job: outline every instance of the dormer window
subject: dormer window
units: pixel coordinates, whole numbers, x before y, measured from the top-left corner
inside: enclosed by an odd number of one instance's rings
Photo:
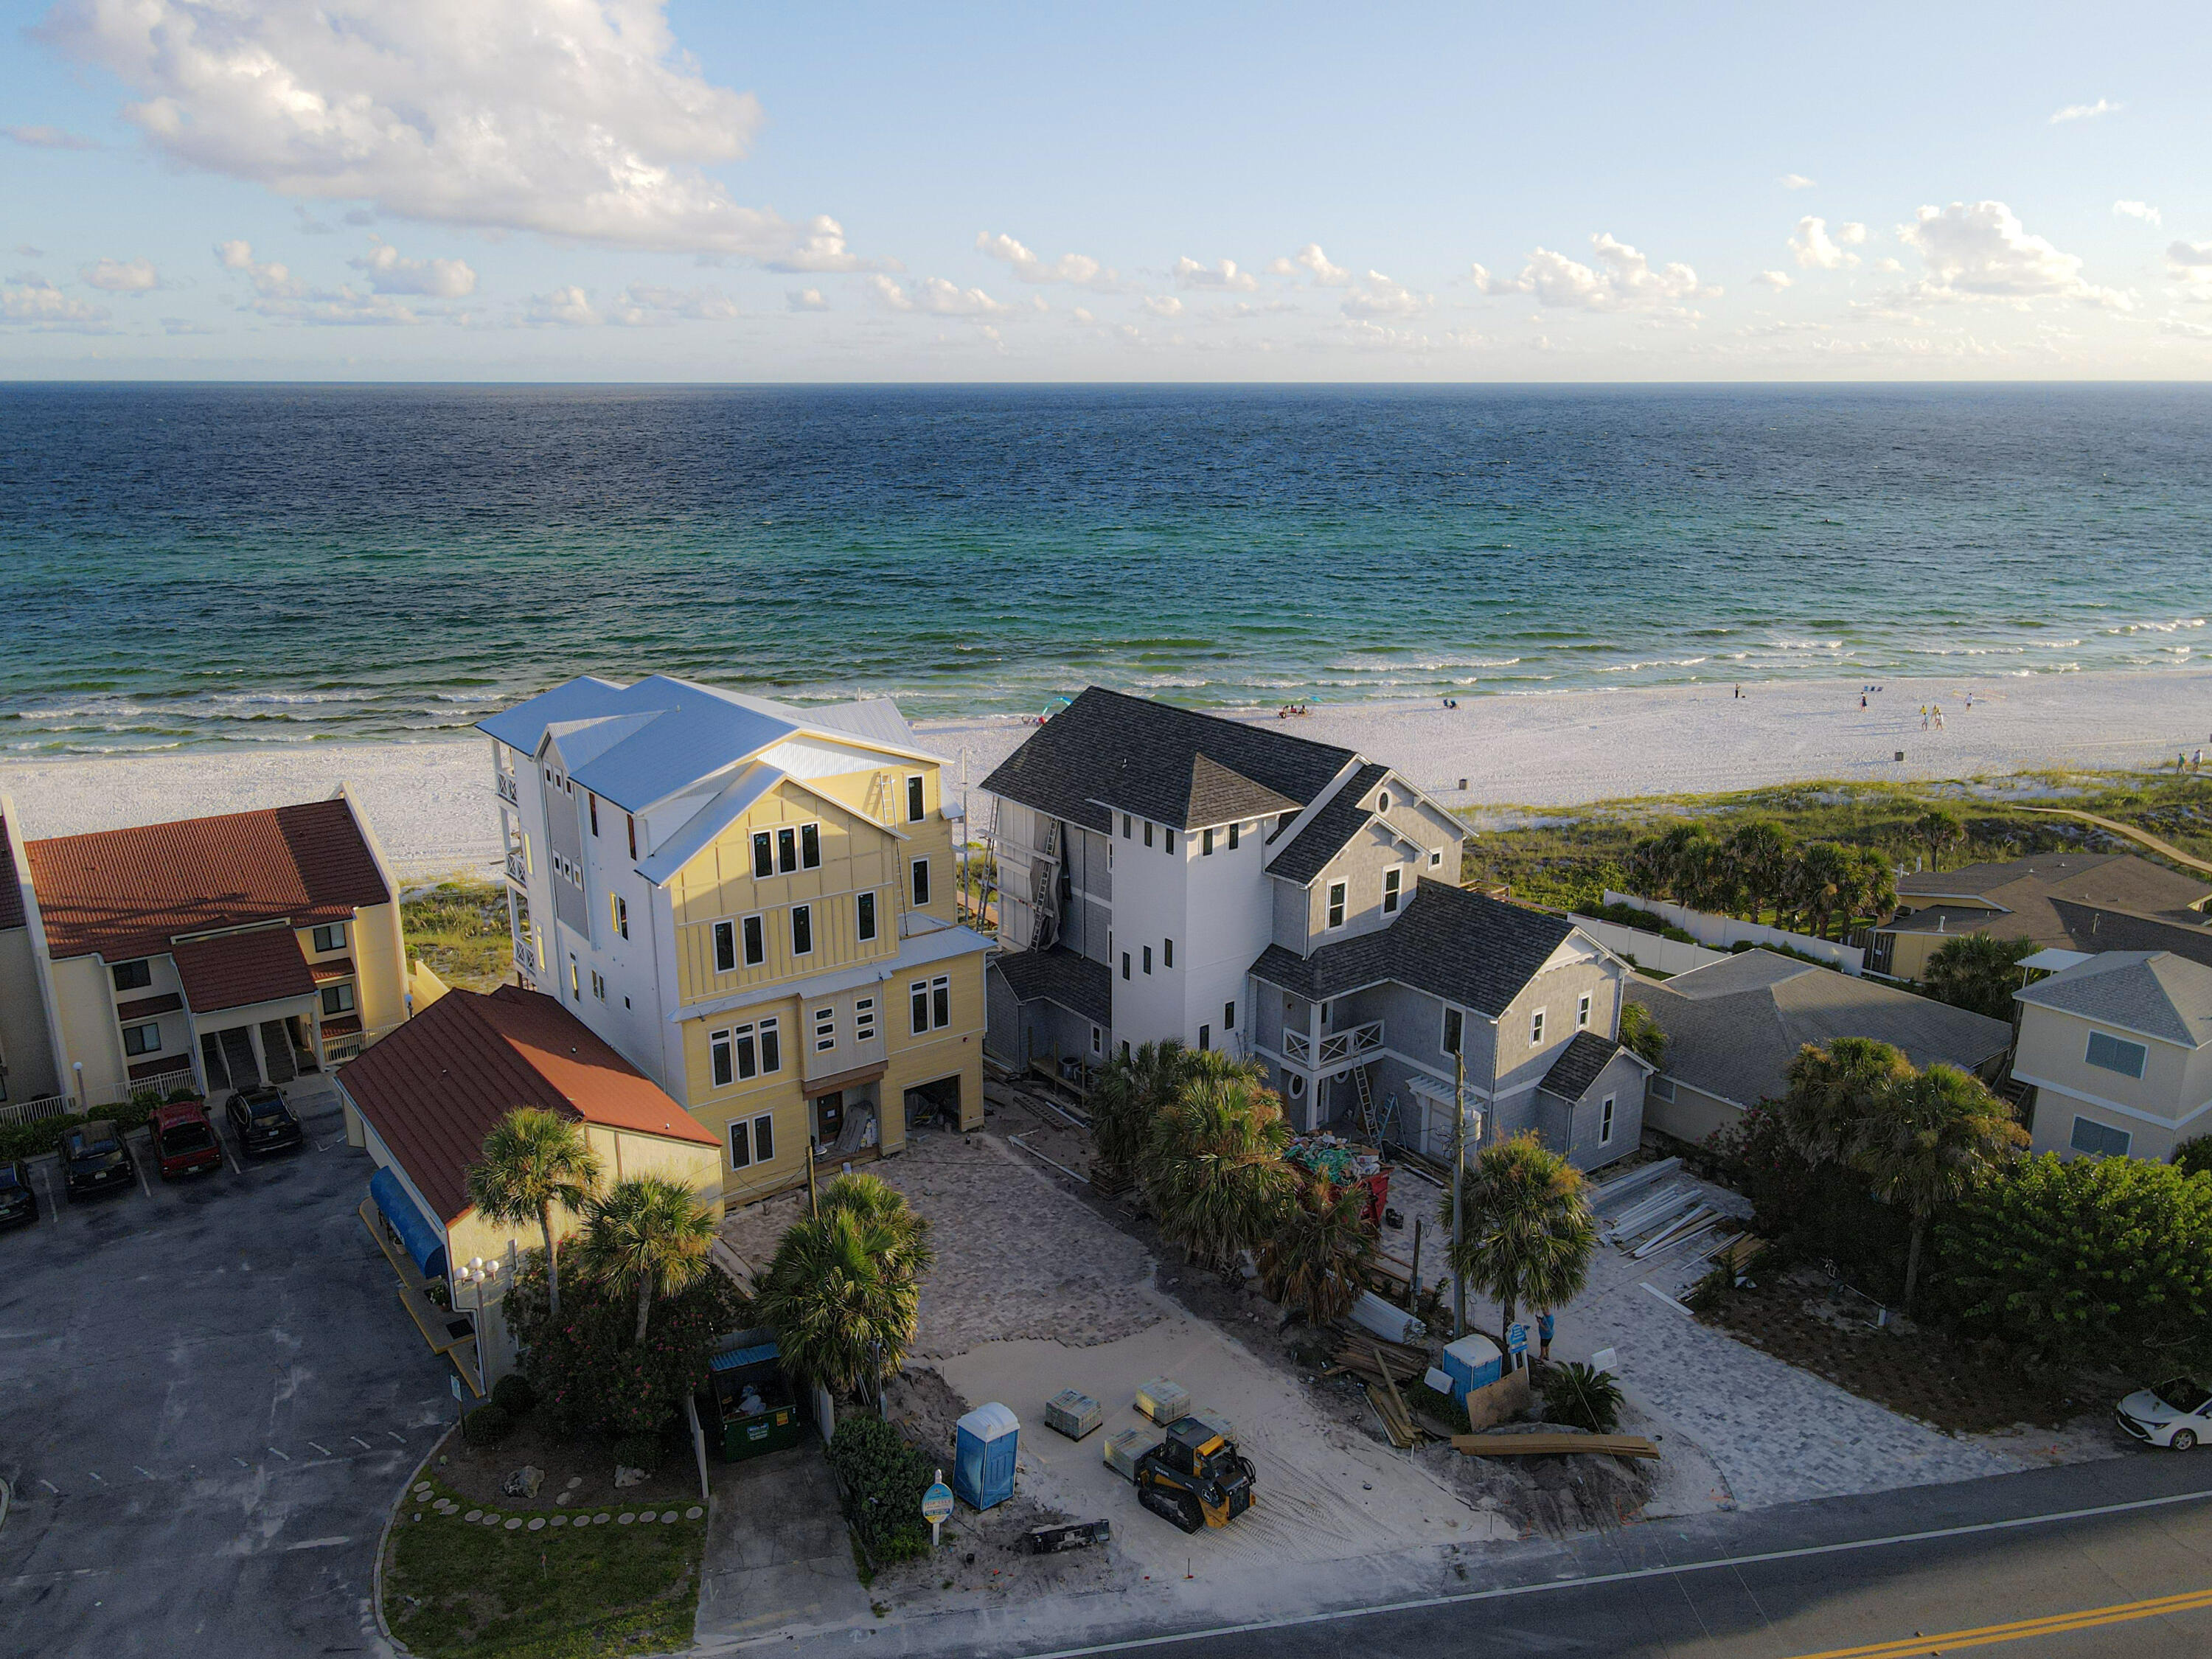
[[[1377,811],[1387,814],[1391,809],[1391,797],[1386,789],[1379,794],[1377,803]]]

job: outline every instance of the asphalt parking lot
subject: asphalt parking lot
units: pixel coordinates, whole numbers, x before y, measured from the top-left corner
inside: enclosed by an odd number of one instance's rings
[[[66,1206],[52,1158],[33,1164],[42,1216],[35,1226],[0,1235],[0,1468],[15,1495],[0,1537],[0,1651],[50,1656],[201,1653],[223,1659],[380,1650],[371,1601],[375,1544],[398,1486],[455,1417],[447,1364],[428,1352],[398,1301],[391,1270],[356,1216],[372,1164],[346,1143],[334,1093],[295,1096],[309,1138],[302,1151],[241,1167],[227,1127],[222,1170],[167,1186],[149,1167],[143,1133],[133,1139],[143,1181],[130,1191]]]

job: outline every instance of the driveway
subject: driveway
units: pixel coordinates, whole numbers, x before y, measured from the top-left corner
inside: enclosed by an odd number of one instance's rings
[[[811,1437],[801,1445],[746,1462],[714,1465],[714,1514],[706,1549],[695,1639],[703,1647],[722,1650],[788,1626],[820,1629],[868,1617],[870,1597],[858,1580],[855,1559],[823,1449]]]
[[[0,1651],[57,1656],[195,1652],[235,1659],[322,1651],[380,1651],[371,1603],[375,1544],[398,1486],[453,1419],[447,1365],[429,1354],[398,1303],[390,1269],[355,1215],[372,1164],[346,1144],[334,1092],[295,1096],[310,1137],[303,1152],[240,1169],[229,1139],[222,1171],[171,1188],[152,1175],[129,1193],[57,1207],[60,1180],[51,1158],[33,1165],[44,1212],[37,1226],[0,1237],[0,1467],[15,1495],[0,1542]],[[147,1170],[143,1133],[133,1148]]]

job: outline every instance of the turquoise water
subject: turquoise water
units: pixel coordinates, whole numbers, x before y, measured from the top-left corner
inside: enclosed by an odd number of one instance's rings
[[[2212,527],[2212,389],[2191,387],[1242,389],[1203,388],[429,388],[0,386],[0,753],[441,735],[568,674],[673,672],[795,699],[890,693],[916,716],[1031,709],[1093,680],[1211,706],[1521,693],[1713,680],[2171,669],[2206,652]]]

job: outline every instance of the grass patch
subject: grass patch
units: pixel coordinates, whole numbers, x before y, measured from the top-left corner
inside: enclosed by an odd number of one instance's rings
[[[511,972],[513,951],[504,886],[495,882],[462,878],[448,880],[402,902],[404,934],[410,952],[449,985],[486,992],[506,981]]]
[[[1799,842],[1827,841],[1874,847],[1909,869],[1921,852],[1910,827],[1932,804],[1956,811],[1966,828],[1968,842],[1945,854],[1944,867],[2052,851],[2130,852],[2156,863],[2169,862],[2140,844],[2079,820],[2021,810],[2036,805],[2086,811],[2142,830],[2197,857],[2212,859],[2212,775],[2027,773],[2003,778],[1920,784],[1818,781],[1709,795],[1669,795],[1607,801],[1574,809],[1472,809],[1462,814],[1483,827],[1465,855],[1463,878],[1510,886],[1516,896],[1575,908],[1600,903],[1605,887],[1633,891],[1626,870],[1630,847],[1638,838],[1688,821],[1703,823],[1718,837],[1752,818],[1774,821]]]
[[[433,1480],[431,1495],[417,1502],[411,1493],[392,1532],[385,1587],[385,1612],[393,1634],[424,1659],[574,1659],[682,1650],[693,1642],[705,1532],[704,1520],[623,1526],[614,1523],[514,1531],[461,1519],[475,1504]],[[460,1504],[459,1514],[441,1516],[430,1506],[441,1496]],[[515,1509],[500,1512],[530,1518],[566,1512]]]

